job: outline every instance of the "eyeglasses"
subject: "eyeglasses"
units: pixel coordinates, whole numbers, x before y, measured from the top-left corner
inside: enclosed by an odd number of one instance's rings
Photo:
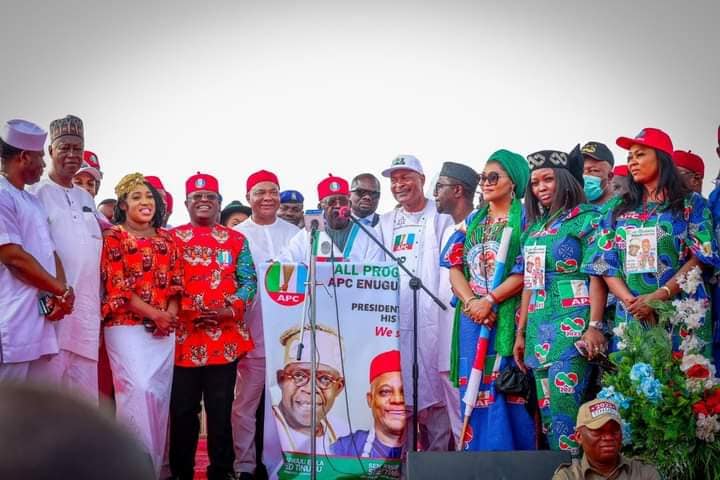
[[[448,187],[452,187],[460,185],[459,183],[452,183],[446,184],[438,182],[438,183],[435,184],[434,191],[435,195],[441,188]]]
[[[219,195],[212,193],[203,193],[197,192],[199,193],[194,193],[187,197],[193,202],[198,202],[204,199],[211,202],[219,201]]]
[[[369,190],[359,189],[353,189],[355,190],[351,190],[351,192],[361,198],[367,196],[368,196],[372,199],[377,199],[380,197],[381,193],[382,192]]]
[[[303,369],[297,369],[281,374],[281,378],[292,380],[296,387],[302,387],[308,384],[310,379],[311,373],[309,370]],[[326,390],[342,380],[341,379],[327,373],[321,372],[317,372],[316,377],[318,387],[322,390]]]
[[[496,185],[500,178],[509,178],[505,175],[501,175],[496,172],[491,172],[488,174],[480,174],[478,184],[481,185],[486,182],[490,186]]]

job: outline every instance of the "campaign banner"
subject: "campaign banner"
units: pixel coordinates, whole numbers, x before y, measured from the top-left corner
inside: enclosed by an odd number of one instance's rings
[[[311,340],[307,286],[309,272],[306,265],[276,262],[259,267],[258,284],[262,310],[266,354],[267,390],[263,460],[273,478],[288,479],[310,478],[311,442],[315,441],[317,456],[317,476],[321,479],[351,478],[394,479],[400,478],[400,460],[407,420],[400,368],[398,313],[399,272],[397,266],[389,264],[317,263],[317,325],[316,331],[317,361],[317,429],[311,433]]]

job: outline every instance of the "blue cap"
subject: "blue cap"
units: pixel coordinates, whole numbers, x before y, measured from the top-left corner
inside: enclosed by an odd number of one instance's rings
[[[294,190],[285,190],[280,193],[280,203],[304,203],[304,199],[303,195],[299,192]]]

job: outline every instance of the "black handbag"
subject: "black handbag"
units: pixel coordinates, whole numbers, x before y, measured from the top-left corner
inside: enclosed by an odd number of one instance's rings
[[[527,400],[530,398],[532,386],[532,378],[530,375],[523,372],[516,365],[507,365],[499,374],[495,381],[495,386],[496,390],[504,394],[519,396]]]

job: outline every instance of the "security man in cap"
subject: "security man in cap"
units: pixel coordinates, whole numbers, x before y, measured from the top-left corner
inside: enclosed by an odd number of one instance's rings
[[[553,480],[602,480],[606,479],[619,480],[631,479],[636,480],[659,480],[660,476],[654,467],[635,460],[625,458],[620,452],[622,445],[623,435],[621,427],[622,421],[616,404],[608,400],[602,399],[596,399],[581,405],[578,413],[576,427],[576,440],[584,452],[581,461],[561,465],[554,474]]]
[[[280,206],[276,216],[300,228],[304,228],[304,216],[303,212],[304,206],[304,197],[299,191],[291,190],[287,190],[280,192]]]
[[[598,205],[605,205],[613,196],[613,191],[611,183],[613,176],[614,156],[608,147],[604,144],[599,142],[592,141],[585,144],[581,149],[584,161],[584,169],[583,174],[585,195],[590,203]]]

